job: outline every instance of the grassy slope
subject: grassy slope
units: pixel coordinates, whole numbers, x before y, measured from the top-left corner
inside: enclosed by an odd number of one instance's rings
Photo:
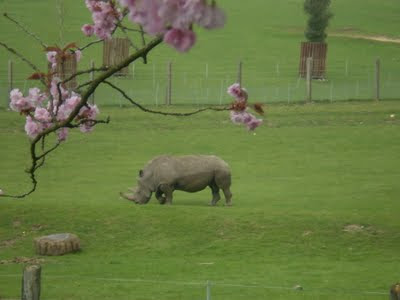
[[[301,0],[283,1],[279,2],[254,0],[251,5],[244,5],[240,1],[219,1],[226,9],[228,16],[228,23],[224,29],[214,32],[200,32],[198,44],[189,54],[179,55],[164,45],[155,50],[150,57],[149,65],[136,64],[136,79],[119,80],[118,84],[126,87],[130,94],[149,103],[155,103],[156,85],[153,81],[153,69],[155,82],[159,82],[159,101],[163,101],[165,84],[165,72],[167,61],[172,60],[174,64],[174,94],[175,102],[193,103],[207,101],[215,103],[220,100],[221,89],[235,81],[238,61],[244,61],[244,83],[250,91],[253,98],[259,101],[288,101],[288,86],[291,100],[301,100],[305,97],[303,84],[298,82],[297,71],[299,52],[299,43],[304,40],[303,35],[305,20]],[[373,94],[373,70],[375,58],[379,56],[383,59],[383,82],[387,83],[383,89],[383,97],[396,97],[398,90],[395,84],[400,63],[398,59],[398,45],[335,37],[329,38],[328,76],[329,82],[317,83],[315,89],[316,99],[329,99],[332,81],[335,88],[334,99],[359,98],[371,98]],[[336,13],[329,30],[335,32],[350,28],[360,33],[397,36],[398,20],[400,8],[395,0],[385,0],[384,2],[355,0],[350,2],[339,0],[333,3],[332,10]],[[6,11],[12,12],[49,43],[59,42],[58,25],[55,14],[56,10],[55,5],[48,1],[37,1],[30,3],[20,1],[4,2],[1,8]],[[65,6],[66,15],[64,41],[76,41],[81,45],[85,43],[79,29],[84,22],[88,22],[88,11],[78,9],[83,3],[66,1]],[[29,38],[20,33],[16,35],[14,26],[1,17],[0,24],[5,29],[1,35],[3,40],[19,49],[24,49],[29,45],[28,57],[39,63],[39,47]],[[99,46],[95,51],[87,52],[81,64],[82,68],[89,64],[90,59],[94,58],[99,65],[101,57],[101,50]],[[105,89],[98,93],[99,102],[115,103],[115,96]],[[29,71],[19,63],[17,78],[23,79]],[[0,77],[6,78],[5,63],[0,66]],[[349,68],[348,77],[344,77],[346,60]],[[222,101],[229,101],[228,97],[223,94]],[[206,64],[209,76],[205,80]],[[207,89],[210,95],[206,101],[205,95]],[[19,82],[21,88],[25,82]],[[4,49],[0,52],[6,56]]]
[[[261,127],[255,136],[229,123],[225,113],[208,113],[188,119],[162,118],[139,113],[132,109],[108,109],[103,112],[111,114],[113,122],[89,135],[73,134],[68,142],[48,160],[47,166],[39,172],[40,185],[37,192],[27,199],[19,201],[5,199],[0,202],[0,240],[11,240],[14,244],[0,247],[0,259],[10,259],[16,256],[33,256],[32,238],[46,234],[69,231],[81,236],[84,251],[79,254],[45,259],[43,290],[43,299],[192,299],[205,297],[204,285],[182,285],[178,282],[204,282],[209,279],[218,283],[212,288],[214,297],[220,299],[283,299],[292,296],[296,299],[321,299],[366,299],[354,291],[386,291],[389,284],[398,280],[398,268],[394,263],[399,247],[398,199],[399,163],[397,157],[400,149],[397,119],[391,120],[389,114],[400,114],[397,102],[298,106],[271,106],[268,126]],[[137,206],[119,199],[118,192],[134,184],[136,171],[148,160],[159,153],[210,153],[219,155],[231,164],[233,176],[234,207],[207,207],[210,196],[208,191],[192,194],[177,192],[173,207],[159,206],[154,199],[147,206]],[[1,166],[0,181],[8,191],[25,190],[28,182],[22,171],[27,164],[27,141],[21,129],[23,121],[15,114],[1,112],[0,140],[5,147],[0,147]],[[0,277],[0,296],[16,298],[19,290],[21,266],[0,264],[0,275],[19,275],[15,277]],[[299,284],[305,288],[304,294],[293,294],[288,290],[223,286],[223,283],[289,287]],[[347,224],[363,224],[366,229],[360,233],[347,233],[342,230]],[[140,279],[145,281],[106,281],[112,279],[125,278]],[[375,299],[386,299],[385,295],[376,295]]]

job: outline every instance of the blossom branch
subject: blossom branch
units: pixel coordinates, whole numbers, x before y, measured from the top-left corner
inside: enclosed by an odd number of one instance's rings
[[[31,165],[27,172],[31,178],[32,186],[28,192],[20,195],[8,195],[6,194],[0,195],[2,197],[23,198],[29,195],[35,191],[37,186],[36,172],[40,165],[38,161],[43,158],[58,147],[58,145],[56,145],[52,148],[38,156],[36,153],[36,148],[43,138],[52,133],[55,132],[61,128],[74,128],[85,124],[85,122],[91,122],[93,126],[99,123],[109,123],[109,117],[106,121],[84,120],[80,123],[76,124],[71,123],[78,115],[81,109],[86,106],[89,98],[95,91],[100,84],[119,71],[137,59],[146,57],[150,51],[162,42],[162,37],[157,37],[144,47],[131,55],[120,63],[108,69],[102,73],[88,85],[87,89],[83,93],[79,102],[65,120],[54,123],[53,125],[37,134],[31,141],[30,149]],[[89,70],[79,72],[83,74]]]
[[[14,49],[6,45],[5,43],[1,42],[0,41],[0,46],[4,47],[5,49],[13,54],[30,66],[33,70],[39,73],[41,72],[39,68],[27,59],[21,54]],[[40,78],[40,80],[46,87],[46,83],[44,79],[42,78]]]
[[[130,97],[121,89],[110,82],[105,80],[103,82],[119,92],[120,92],[122,96],[126,99],[132,104],[144,112],[156,114],[167,116],[173,116],[182,117],[191,116],[208,110],[219,111],[226,111],[231,109],[226,107],[225,108],[221,108],[209,107],[200,109],[192,112],[184,113],[170,113],[161,111],[157,111],[146,108],[138,103],[136,102]]]
[[[14,23],[19,27],[27,34],[33,38],[38,42],[40,43],[43,48],[46,48],[47,46],[38,36],[28,30],[27,28],[17,21],[9,16],[7,13],[4,13],[3,16]]]
[[[98,43],[103,42],[103,39],[99,39],[95,41],[93,41],[82,47],[78,48],[81,52],[82,51],[91,46]]]

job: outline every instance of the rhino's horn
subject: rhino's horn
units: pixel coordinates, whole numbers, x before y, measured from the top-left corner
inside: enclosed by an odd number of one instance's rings
[[[134,195],[132,195],[125,193],[120,192],[120,196],[128,200],[136,202],[133,196]]]

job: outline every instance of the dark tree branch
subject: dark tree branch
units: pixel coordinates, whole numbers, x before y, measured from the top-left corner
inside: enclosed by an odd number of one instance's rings
[[[8,46],[4,43],[0,42],[0,45],[13,54],[26,63],[35,71],[38,73],[40,73],[41,72],[39,68],[27,59],[21,54],[14,49]],[[42,78],[40,78],[40,80],[46,87],[47,85],[44,79]]]
[[[84,46],[85,47],[77,48],[81,51],[82,51],[91,46],[98,43],[103,42],[103,41],[102,39],[98,39],[100,40],[93,41]]]
[[[105,80],[103,82],[111,87],[121,93],[122,96],[126,99],[132,104],[144,112],[156,114],[167,116],[173,116],[182,117],[191,116],[208,110],[219,111],[226,111],[231,109],[226,107],[225,108],[221,108],[209,107],[200,109],[192,112],[184,113],[170,113],[161,111],[157,111],[146,108],[138,103],[136,102],[130,97],[121,89],[110,82]]]
[[[7,13],[4,13],[3,16],[9,20],[14,23],[19,27],[27,34],[33,38],[38,42],[40,43],[43,48],[47,48],[47,45],[35,34],[31,32],[23,25],[14,19],[10,17]]]

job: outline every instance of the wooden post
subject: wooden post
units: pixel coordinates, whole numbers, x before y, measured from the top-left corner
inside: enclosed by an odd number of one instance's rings
[[[40,300],[41,278],[41,266],[37,265],[28,265],[30,266],[26,266],[23,272],[22,287],[21,299],[24,300]]]
[[[307,71],[306,75],[307,93],[307,101],[310,102],[312,101],[312,77],[313,63],[313,59],[312,57],[308,57],[307,60],[307,66],[306,71]]]
[[[375,93],[375,98],[378,102],[380,99],[380,60],[381,59],[377,58],[375,64],[375,88],[376,95]]]
[[[242,61],[240,61],[238,66],[238,70],[237,81],[241,87],[242,83]]]
[[[90,97],[90,101],[93,105],[95,103],[95,99],[94,90]],[[95,68],[95,65],[94,60],[91,60],[90,64],[90,68],[93,69]],[[94,71],[90,72],[90,81],[93,81],[94,79]]]
[[[211,282],[209,281],[207,281],[206,292],[206,298],[207,300],[211,300]]]
[[[166,96],[166,100],[165,104],[167,105],[171,105],[172,87],[172,62],[170,62],[168,63],[167,80],[167,87]]]
[[[14,61],[10,60],[8,62],[8,92],[6,100],[6,109],[9,108],[10,100],[10,92],[12,91],[13,87],[13,62]]]

